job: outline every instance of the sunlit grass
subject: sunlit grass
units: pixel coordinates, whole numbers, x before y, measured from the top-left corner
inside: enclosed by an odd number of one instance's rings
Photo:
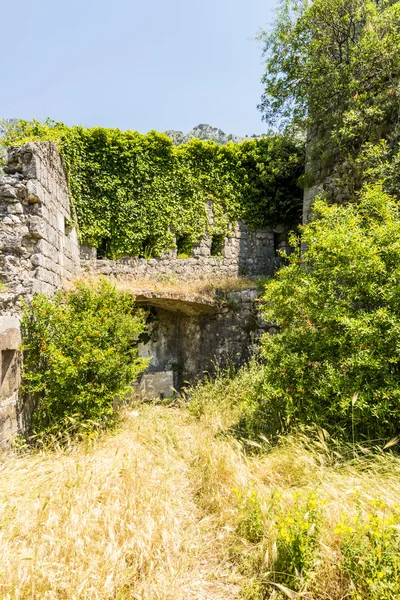
[[[140,404],[124,413],[118,429],[86,444],[82,442],[62,451],[46,450],[25,455],[3,454],[0,465],[0,599],[139,599],[216,600],[288,598],[294,589],[310,599],[343,600],[347,598],[382,599],[399,597],[363,591],[361,580],[371,576],[374,585],[385,584],[391,577],[382,566],[379,543],[369,543],[367,526],[390,542],[389,568],[397,568],[397,519],[391,515],[393,505],[400,504],[400,458],[383,452],[365,456],[342,449],[327,438],[304,434],[283,438],[274,448],[261,438],[252,445],[234,438],[230,431],[244,409],[258,371],[253,365],[235,377],[222,376],[195,389],[188,407],[175,408]],[[346,564],[367,565],[352,577],[345,563],[344,552],[348,552]],[[304,573],[289,574],[295,556],[297,565],[306,565]],[[303,554],[296,556],[298,539]]]

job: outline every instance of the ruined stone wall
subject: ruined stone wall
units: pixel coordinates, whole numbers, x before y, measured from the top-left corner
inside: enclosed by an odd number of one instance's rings
[[[60,288],[64,280],[72,279],[80,270],[79,250],[76,231],[72,224],[72,217],[65,174],[58,152],[53,144],[45,143],[38,145],[27,143],[22,146],[9,149],[7,164],[4,168],[5,175],[0,178],[0,366],[0,444],[21,426],[22,413],[18,404],[18,392],[20,376],[21,357],[18,348],[20,343],[19,322],[20,311],[19,300],[23,298],[29,300],[35,292],[51,294]]]
[[[51,294],[60,288],[63,280],[73,278],[79,270],[79,249],[76,232],[73,223],[66,179],[60,157],[54,145],[50,143],[42,143],[38,145],[27,143],[20,147],[9,148],[8,161],[4,170],[6,175],[0,178],[0,281],[5,285],[9,295],[0,299],[4,302],[0,307],[1,312],[13,310],[11,303],[22,296],[28,297],[37,292]]]
[[[230,236],[226,237],[219,251],[219,255],[212,255],[212,241],[209,236],[205,236],[198,245],[193,248],[192,255],[188,258],[178,258],[175,250],[160,258],[146,259],[125,257],[117,261],[96,259],[96,250],[81,246],[82,268],[92,274],[100,274],[124,278],[143,279],[166,278],[170,276],[175,276],[181,280],[242,276],[255,277],[263,275],[271,275],[276,269],[279,264],[278,250],[290,251],[283,228],[265,228],[254,231],[248,228],[244,222],[239,222],[233,229]]]
[[[5,174],[0,180],[0,445],[10,440],[11,436],[24,428],[29,415],[18,394],[21,375],[20,299],[29,300],[35,292],[53,294],[67,281],[84,272],[136,279],[164,278],[175,277],[180,280],[244,276],[253,277],[272,274],[279,264],[278,249],[289,251],[283,228],[251,230],[240,221],[216,251],[213,239],[207,236],[194,248],[190,258],[178,258],[175,250],[160,258],[147,260],[127,257],[117,261],[97,260],[95,249],[79,248],[68,192],[66,176],[56,147],[52,143],[27,144],[9,149]],[[185,302],[191,309],[147,304],[154,312],[147,342],[142,344],[142,353],[154,355],[149,371],[143,379],[143,385],[153,386],[157,379],[163,389],[180,388],[185,381],[192,381],[204,371],[212,372],[216,364],[242,364],[248,357],[252,343],[266,327],[257,316],[254,290],[230,295],[227,302],[206,308],[192,308],[197,303]]]
[[[19,392],[21,372],[21,362],[22,358],[19,349],[21,339],[19,325],[19,318],[10,316],[0,316],[0,447],[6,443],[21,427],[22,412],[19,405]]]
[[[338,148],[330,138],[328,130],[322,125],[312,129],[308,134],[306,155],[305,178],[306,183],[304,188],[303,203],[303,224],[307,224],[312,217],[312,207],[317,196],[322,195],[328,198],[331,202],[340,203],[347,200],[350,195],[350,190],[348,190],[342,185],[337,187],[337,182],[341,180],[346,173],[346,162],[342,159]]]
[[[139,352],[142,357],[151,359],[147,372],[142,376],[139,388],[142,395],[146,397],[169,397],[188,382],[192,383],[206,373],[214,374],[217,367],[241,366],[248,360],[262,334],[266,332],[273,334],[277,331],[272,323],[265,322],[258,310],[257,292],[254,288],[238,292],[230,293],[222,303],[197,305],[192,301],[175,301],[169,298],[138,298],[138,304],[150,310],[150,319],[148,334],[139,346]]]

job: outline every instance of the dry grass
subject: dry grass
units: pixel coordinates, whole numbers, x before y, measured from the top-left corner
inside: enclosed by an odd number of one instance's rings
[[[253,566],[251,555],[268,555],[269,541],[264,539],[258,549],[239,537],[235,529],[242,514],[237,491],[245,497],[252,493],[258,498],[264,522],[264,530],[268,531],[274,516],[270,511],[272,498],[278,498],[279,514],[289,514],[296,502],[295,498],[305,499],[313,495],[321,504],[323,516],[323,528],[321,552],[317,570],[307,588],[299,595],[273,593],[271,598],[302,597],[311,599],[342,600],[350,597],[347,577],[341,568],[340,539],[336,531],[337,524],[345,517],[350,523],[368,521],[372,514],[377,514],[377,501],[381,501],[387,506],[400,505],[400,457],[389,453],[348,456],[348,448],[343,448],[347,457],[340,455],[341,447],[324,438],[311,440],[305,434],[285,437],[278,445],[253,455],[245,453],[239,443],[225,437],[227,445],[218,458],[209,451],[207,443],[200,449],[203,488],[201,494],[203,501],[208,501],[207,509],[219,515],[221,525],[232,530],[231,544],[235,547],[245,589],[245,598],[249,600],[270,597],[259,591],[255,583],[260,565]],[[204,385],[196,390],[189,407],[206,429],[212,430],[217,439],[224,439],[223,435],[236,421],[251,392],[250,379],[257,377],[259,369],[251,366],[232,379],[221,377],[215,382]],[[233,472],[233,464],[236,468],[233,480],[227,486],[221,484],[220,473]],[[271,567],[266,558],[262,570],[266,574]],[[393,600],[399,596],[384,596]],[[225,473],[224,482],[230,481]],[[260,447],[266,444],[260,439]]]
[[[193,482],[198,447],[204,439],[204,430],[180,411],[142,406],[139,416],[128,414],[120,431],[97,442],[90,448],[78,447],[69,452],[41,453],[19,458],[8,456],[1,465],[0,496],[0,542],[2,550],[0,557],[0,598],[5,599],[147,599],[236,599],[236,589],[227,576],[224,558],[221,553],[225,532],[217,529],[215,519],[207,517],[197,505]]]
[[[200,412],[197,398],[197,419],[183,409],[143,405],[125,414],[120,430],[101,438],[88,447],[81,445],[64,452],[45,452],[19,457],[5,454],[0,465],[0,597],[4,600],[70,599],[157,600],[231,600],[242,598],[240,590],[252,585],[252,575],[236,558],[238,545],[242,544],[246,554],[248,545],[238,538],[237,527],[239,512],[237,490],[255,490],[266,512],[272,494],[280,493],[283,511],[293,503],[293,492],[303,494],[313,491],[325,502],[326,528],[324,535],[324,555],[320,572],[325,593],[303,597],[336,599],[346,597],[335,566],[337,546],[334,527],[344,510],[350,516],[358,510],[364,515],[373,510],[373,501],[378,497],[390,503],[400,501],[400,459],[384,455],[368,461],[334,461],[324,444],[310,446],[305,438],[288,438],[267,454],[249,456],[244,453],[241,444],[223,433],[237,415],[237,406],[232,401],[230,414],[229,397],[241,400],[236,378],[231,384],[218,382],[214,402],[205,402]],[[218,416],[218,401],[221,397],[223,414]],[[202,393],[212,397],[212,384]]]

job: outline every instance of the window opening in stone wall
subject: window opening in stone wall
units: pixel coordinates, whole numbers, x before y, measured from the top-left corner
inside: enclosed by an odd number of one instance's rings
[[[139,258],[151,259],[155,256],[155,252],[156,240],[154,237],[150,236],[143,241],[142,246],[140,253]]]
[[[214,235],[212,236],[211,245],[211,256],[220,256],[222,255],[222,251],[224,247],[225,241],[225,237],[222,235]]]
[[[193,243],[190,235],[186,234],[176,236],[177,257],[182,259],[191,257],[193,249]]]
[[[275,256],[278,256],[278,251],[280,247],[279,245],[280,243],[280,238],[281,238],[280,234],[278,234],[274,232],[273,234],[274,250]]]
[[[16,350],[3,350],[1,353],[1,385],[2,387],[7,376],[10,372],[16,355]]]
[[[98,259],[102,259],[109,258],[109,254],[110,242],[109,238],[102,238],[99,243],[97,247],[97,257]]]

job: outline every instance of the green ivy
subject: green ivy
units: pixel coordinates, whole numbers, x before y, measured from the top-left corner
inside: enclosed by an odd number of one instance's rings
[[[211,141],[193,140],[176,148],[166,135],[152,131],[147,134],[116,129],[71,127],[55,122],[19,121],[8,126],[2,141],[3,145],[21,144],[27,141],[52,141],[57,144],[66,169],[70,191],[77,216],[81,242],[99,248],[99,255],[115,258],[125,255],[146,257],[157,256],[174,246],[175,239],[184,238],[188,247],[199,241],[206,231],[211,235],[226,235],[234,221],[241,217],[253,228],[283,224],[290,227],[299,223],[302,206],[302,192],[297,182],[304,169],[304,144],[285,135],[272,135],[265,138],[221,146]],[[211,226],[208,214],[208,202],[212,208],[214,218]]]

